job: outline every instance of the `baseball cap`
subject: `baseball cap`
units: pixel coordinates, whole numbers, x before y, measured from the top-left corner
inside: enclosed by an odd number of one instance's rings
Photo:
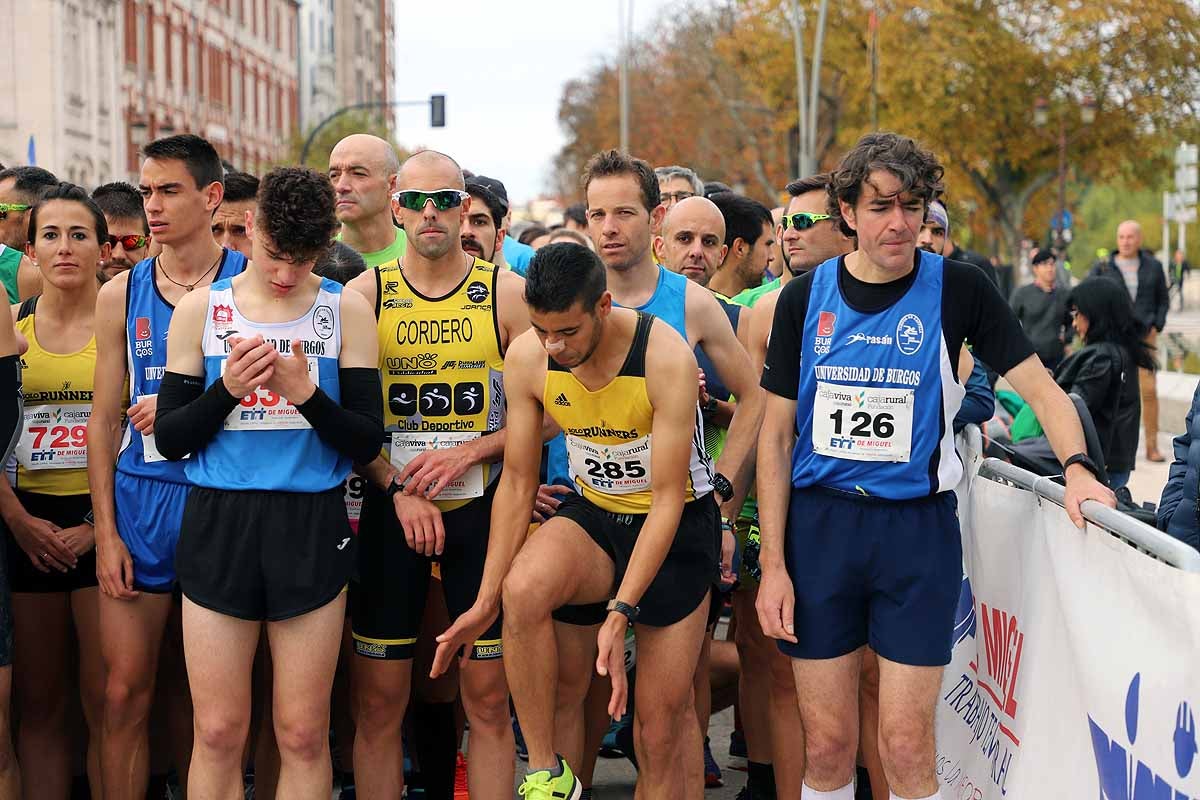
[[[500,180],[482,175],[475,175],[467,181],[469,189],[471,185],[483,188],[490,192],[494,197],[500,201],[504,208],[506,214],[509,208],[509,202],[505,186]]]

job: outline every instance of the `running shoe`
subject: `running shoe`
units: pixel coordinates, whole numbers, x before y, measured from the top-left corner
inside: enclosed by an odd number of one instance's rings
[[[741,730],[735,729],[730,735],[729,756],[737,758],[747,758],[747,749],[744,734]]]
[[[723,786],[722,771],[712,755],[709,738],[705,737],[703,749],[704,751],[704,766],[705,784],[706,788],[715,788]]]
[[[467,770],[467,763],[466,758],[460,750],[457,755],[454,788],[454,796],[455,800],[469,800]]]
[[[529,757],[528,750],[518,719],[513,714],[512,721],[517,757],[527,762]]]
[[[557,756],[558,766],[553,770],[543,770],[528,774],[518,789],[518,794],[530,800],[580,800],[582,793],[582,786],[564,760]]]
[[[612,721],[602,740],[599,755],[604,758],[614,759],[623,757],[624,754],[618,743],[619,734],[622,728],[628,724],[626,718],[622,717],[621,719]]]

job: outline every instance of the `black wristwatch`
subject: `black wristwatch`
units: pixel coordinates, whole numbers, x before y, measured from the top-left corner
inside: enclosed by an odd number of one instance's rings
[[[1063,464],[1064,477],[1067,469],[1074,464],[1079,464],[1093,474],[1100,481],[1100,472],[1099,468],[1096,464],[1086,453],[1080,452],[1069,457]]]
[[[624,615],[627,619],[629,625],[633,625],[636,621],[638,617],[640,609],[636,607],[614,598],[608,602],[606,609],[609,613],[616,612]]]
[[[391,481],[385,491],[389,499],[393,498],[398,493],[403,490],[404,484],[397,482],[394,475]]]
[[[702,416],[706,421],[710,420],[717,411],[719,406],[719,402],[717,398],[710,395],[708,399],[701,409]]]
[[[728,502],[732,497],[734,493],[733,486],[729,479],[719,472],[713,474],[712,482],[714,490],[720,497],[722,502]]]
[[[83,522],[90,525],[95,526],[94,511],[90,508],[83,518]]]

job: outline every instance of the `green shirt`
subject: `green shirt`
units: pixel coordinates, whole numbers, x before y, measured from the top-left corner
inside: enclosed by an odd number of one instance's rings
[[[368,269],[372,269],[380,265],[402,258],[406,248],[406,236],[403,228],[395,227],[395,238],[392,244],[381,250],[373,252],[366,252],[360,253]],[[339,241],[343,238],[340,232],[337,237]]]
[[[21,252],[0,244],[0,280],[7,292],[9,305],[19,303],[18,284],[18,271],[22,256]]]
[[[759,286],[744,290],[730,299],[733,303],[747,307],[751,307],[764,295],[781,287],[781,278],[775,278],[775,279]]]

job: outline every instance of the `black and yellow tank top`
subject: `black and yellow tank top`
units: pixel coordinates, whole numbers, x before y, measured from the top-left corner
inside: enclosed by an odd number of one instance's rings
[[[35,327],[36,297],[21,305],[15,328],[28,339],[28,350],[21,359],[24,403],[24,417],[21,435],[8,468],[16,489],[42,494],[60,496],[87,494],[89,490],[87,474],[87,426],[92,409],[96,348],[94,335],[83,349],[67,354],[48,352],[38,341]]]
[[[400,468],[423,450],[449,448],[504,427],[503,360],[495,298],[497,269],[494,265],[476,258],[460,284],[444,297],[426,297],[408,284],[399,260],[382,265],[376,271],[380,369],[383,387],[385,434],[384,456]],[[477,465],[441,492],[436,503],[443,510],[455,509],[480,496],[499,473],[489,465]]]
[[[647,514],[651,506],[651,450],[653,410],[647,393],[645,369],[646,346],[655,317],[638,311],[637,324],[627,357],[616,377],[602,388],[591,392],[566,368],[549,359],[543,398],[544,408],[563,430],[571,479],[587,499],[607,511],[624,514]],[[685,503],[699,498],[712,490],[712,464],[705,451],[698,403]]]

